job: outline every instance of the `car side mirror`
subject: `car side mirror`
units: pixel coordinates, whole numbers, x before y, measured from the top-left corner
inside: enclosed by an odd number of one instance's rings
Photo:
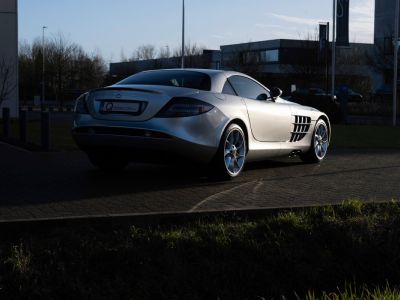
[[[279,97],[283,94],[282,90],[276,87],[273,87],[270,92],[271,92],[271,96],[274,100]]]
[[[270,97],[265,93],[260,94],[257,98],[257,100],[259,100],[264,101],[268,99]]]

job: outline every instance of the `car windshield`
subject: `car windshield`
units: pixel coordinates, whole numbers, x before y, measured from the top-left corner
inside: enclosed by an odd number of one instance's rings
[[[171,86],[188,88],[209,91],[211,90],[211,78],[207,74],[199,72],[194,71],[178,70],[161,70],[159,71],[142,72],[131,76],[117,83],[117,85],[135,84],[148,85],[152,85]]]

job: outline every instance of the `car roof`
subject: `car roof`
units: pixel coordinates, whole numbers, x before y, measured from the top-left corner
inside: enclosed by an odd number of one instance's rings
[[[227,78],[234,75],[238,75],[248,77],[247,75],[238,72],[212,69],[190,68],[174,68],[170,69],[159,69],[143,71],[140,73],[149,72],[154,72],[171,71],[175,71],[179,70],[184,71],[198,72],[201,73],[206,74],[211,77],[212,81],[211,91],[220,93],[222,90],[225,83],[226,79]]]

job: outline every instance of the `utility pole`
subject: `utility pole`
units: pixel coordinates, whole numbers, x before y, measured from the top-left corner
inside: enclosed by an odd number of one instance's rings
[[[332,42],[332,73],[331,92],[331,97],[334,102],[335,99],[335,75],[336,69],[335,71],[336,63],[336,18],[337,8],[336,10],[337,0],[333,0],[333,20],[332,37],[333,35]]]
[[[399,39],[399,16],[400,4],[400,0],[396,0],[395,19],[395,35],[393,43],[394,45],[394,67],[393,88],[393,126],[396,127],[397,123],[397,92],[398,70],[398,61]]]
[[[182,49],[181,66],[182,70],[185,66],[184,67],[185,61],[184,61],[185,43],[185,0],[182,0]]]
[[[46,26],[43,26],[42,29],[42,64],[43,62],[42,69],[42,94],[41,107],[41,111],[45,110],[44,109],[45,95],[45,37],[44,37]]]

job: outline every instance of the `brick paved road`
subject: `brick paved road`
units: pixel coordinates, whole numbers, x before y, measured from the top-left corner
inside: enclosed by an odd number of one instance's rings
[[[33,153],[17,150],[0,143],[0,220],[63,217],[91,215],[124,214],[130,213],[179,212],[238,209],[306,206],[330,203],[338,203],[349,198],[358,198],[368,201],[377,201],[400,200],[400,152],[393,150],[371,151],[339,151],[331,152],[327,160],[321,165],[302,165],[298,159],[283,159],[249,165],[239,178],[229,182],[212,182],[192,171],[165,166],[141,165],[132,165],[123,173],[110,175],[94,170],[81,152]]]

